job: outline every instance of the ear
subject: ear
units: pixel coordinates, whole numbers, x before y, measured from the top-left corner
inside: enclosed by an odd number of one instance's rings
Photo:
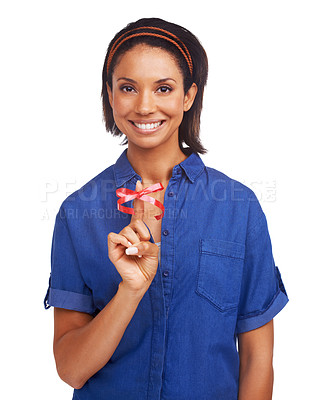
[[[198,89],[197,85],[194,82],[192,85],[185,95],[184,100],[184,110],[185,112],[189,110],[191,107],[195,99]]]
[[[108,83],[109,82],[106,82],[108,97],[111,108],[113,108],[113,102],[112,91]]]

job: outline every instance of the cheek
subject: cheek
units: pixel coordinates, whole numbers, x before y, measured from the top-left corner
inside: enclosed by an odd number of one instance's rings
[[[130,110],[131,106],[131,101],[127,100],[120,96],[114,96],[113,101],[113,114],[119,116],[123,116]]]
[[[161,109],[164,109],[168,115],[173,116],[177,116],[181,114],[183,114],[183,109],[184,105],[183,101],[183,97],[179,96],[171,97],[170,98],[165,100],[161,105]]]

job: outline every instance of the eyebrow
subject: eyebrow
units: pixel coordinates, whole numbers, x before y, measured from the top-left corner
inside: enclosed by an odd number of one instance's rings
[[[124,80],[128,81],[132,83],[136,83],[134,84],[138,83],[132,79],[125,77],[121,77],[117,79],[117,81]],[[156,83],[160,83],[170,80],[174,81],[176,84],[176,81],[172,78],[162,78],[164,79],[160,79],[154,82]]]

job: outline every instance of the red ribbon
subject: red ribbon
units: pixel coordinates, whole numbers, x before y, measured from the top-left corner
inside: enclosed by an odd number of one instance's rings
[[[157,220],[161,219],[164,215],[164,211],[165,209],[162,203],[152,197],[146,195],[147,194],[165,189],[160,182],[155,184],[150,186],[138,192],[125,188],[120,188],[116,190],[116,195],[121,198],[117,200],[117,206],[118,210],[122,211],[122,212],[135,215],[135,213],[133,208],[122,206],[121,204],[134,199],[137,198],[141,200],[149,202],[154,205],[158,207],[162,210],[162,214],[154,216]]]

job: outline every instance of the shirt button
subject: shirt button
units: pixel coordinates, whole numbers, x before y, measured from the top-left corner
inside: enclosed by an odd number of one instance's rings
[[[163,272],[163,276],[166,277],[170,276],[169,275],[169,270],[168,272],[167,270]]]
[[[169,198],[170,197],[174,196],[174,191],[173,193],[172,191],[168,193]]]
[[[168,230],[164,230],[163,233],[164,236],[166,236],[170,233],[169,232]]]

